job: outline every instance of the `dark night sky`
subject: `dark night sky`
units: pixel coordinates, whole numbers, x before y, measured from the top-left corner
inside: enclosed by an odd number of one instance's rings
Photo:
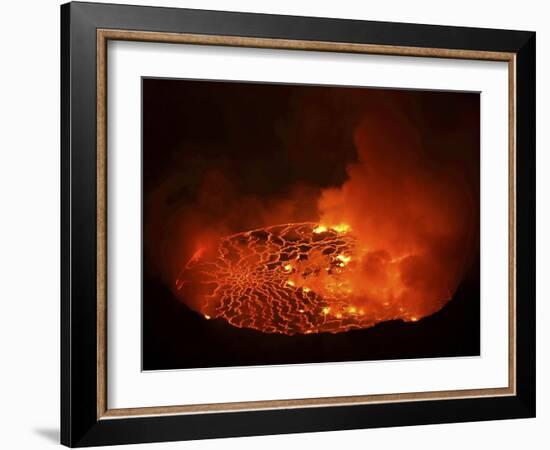
[[[215,366],[470,355],[479,354],[479,256],[478,252],[454,299],[442,311],[414,325],[397,322],[383,324],[370,329],[332,335],[290,337],[264,334],[250,330],[234,329],[216,321],[208,322],[175,299],[166,283],[166,274],[176,261],[169,250],[174,244],[173,228],[165,227],[174,211],[183,211],[180,220],[202,208],[202,221],[217,221],[227,206],[239,210],[224,225],[227,231],[237,232],[265,225],[252,208],[241,208],[252,197],[255,204],[269,206],[274,199],[284,198],[299,187],[303,204],[298,219],[308,220],[315,212],[315,204],[310,204],[322,188],[341,185],[346,180],[346,166],[355,161],[354,130],[363,119],[386,114],[395,115],[411,124],[418,133],[427,163],[435,167],[452,167],[463,179],[473,198],[479,199],[479,94],[418,91],[156,79],[143,79],[143,187],[144,209],[143,360],[145,369],[160,369]],[[204,193],[204,179],[208,176],[218,177],[217,189]],[[388,123],[381,133],[400,133]],[[209,195],[217,201],[203,202]]]
[[[451,158],[462,164],[473,186],[479,183],[479,94],[335,87],[152,79],[144,79],[143,84],[143,141],[144,183],[146,191],[175,173],[198,174],[208,166],[216,165],[231,171],[242,192],[269,195],[281,190],[286,185],[298,182],[309,183],[321,187],[341,184],[345,177],[345,166],[356,158],[352,132],[363,117],[385,109],[405,116],[418,130],[429,158],[447,160]]]

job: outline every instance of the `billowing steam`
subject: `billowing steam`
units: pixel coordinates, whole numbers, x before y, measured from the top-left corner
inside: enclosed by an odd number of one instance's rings
[[[340,187],[323,190],[318,203],[321,223],[329,227],[343,223],[348,224],[358,242],[355,266],[348,276],[348,283],[359,304],[386,303],[397,305],[403,319],[417,320],[438,310],[450,300],[462,277],[472,244],[473,224],[473,202],[459,175],[439,166],[427,164],[419,137],[407,122],[391,115],[366,118],[356,130],[355,141],[359,161],[348,166],[349,179]],[[379,129],[393,129],[395,133],[381,134]]]
[[[426,158],[421,137],[403,116],[387,111],[365,114],[355,126],[354,141],[357,157],[346,169],[347,179],[339,186],[321,188],[307,184],[295,184],[268,198],[241,193],[229,175],[232,168],[221,163],[201,172],[193,200],[176,207],[170,201],[174,179],[169,179],[148,198],[147,214],[150,218],[146,231],[155,244],[148,249],[159,269],[179,299],[208,319],[221,318],[235,326],[254,328],[264,332],[293,334],[297,333],[340,332],[355,328],[365,328],[386,320],[416,321],[441,309],[452,297],[469,263],[476,240],[476,205],[461,173],[449,159]]]

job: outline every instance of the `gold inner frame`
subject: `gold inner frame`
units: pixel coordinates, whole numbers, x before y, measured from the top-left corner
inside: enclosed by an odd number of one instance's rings
[[[428,48],[298,40],[273,39],[227,36],[171,33],[107,29],[97,29],[97,36],[97,251],[97,419],[111,419],[119,417],[229,412],[236,411],[299,408],[413,401],[454,399],[480,397],[512,396],[516,394],[516,231],[515,225],[516,211],[515,131],[516,127],[516,53],[433,48]],[[130,408],[109,409],[107,403],[107,221],[107,55],[107,44],[108,40],[113,40],[261,48],[372,54],[498,61],[508,62],[509,84],[509,270],[509,298],[508,387],[498,388],[438,391],[296,399],[253,401],[191,405],[157,406]]]

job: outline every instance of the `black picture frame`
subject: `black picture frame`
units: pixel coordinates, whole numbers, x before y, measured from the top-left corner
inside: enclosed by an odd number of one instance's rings
[[[321,431],[534,417],[536,401],[535,356],[535,32],[302,17],[72,2],[61,6],[61,443],[71,447]],[[96,62],[98,29],[129,30],[325,42],[514,53],[516,57],[516,112],[515,116],[516,176],[516,395],[506,396],[296,408],[114,418],[98,417],[97,250],[97,160],[96,113],[97,95]]]

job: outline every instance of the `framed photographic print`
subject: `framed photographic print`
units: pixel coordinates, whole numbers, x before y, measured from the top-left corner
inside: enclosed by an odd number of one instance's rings
[[[531,32],[70,2],[61,7],[62,110],[62,314],[61,321],[62,387],[61,442],[70,447],[531,417],[535,416],[535,33]]]

